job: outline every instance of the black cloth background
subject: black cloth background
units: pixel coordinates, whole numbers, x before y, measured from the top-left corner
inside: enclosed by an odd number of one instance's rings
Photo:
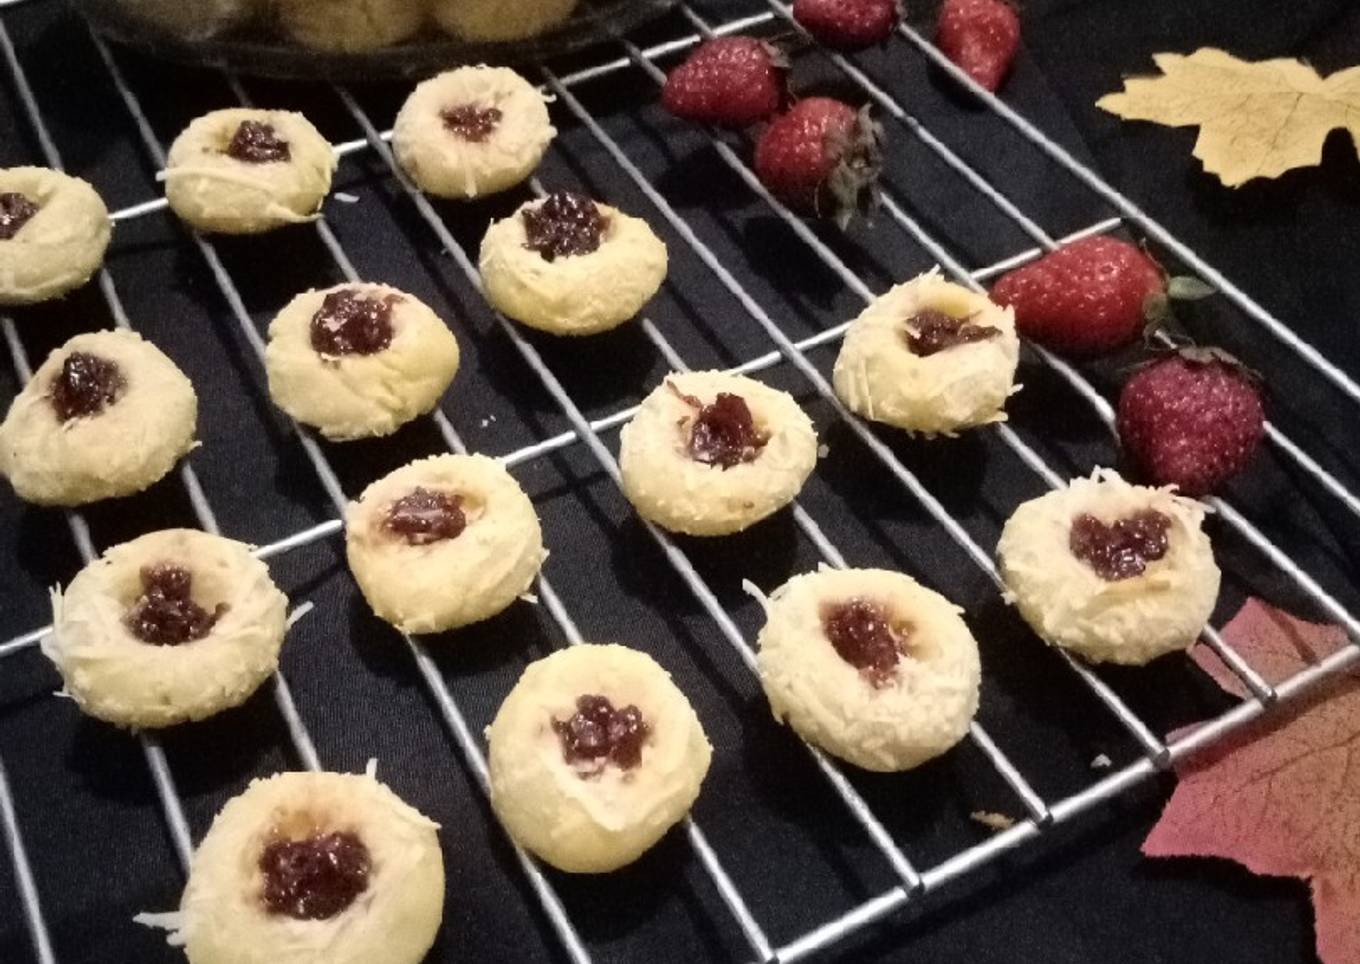
[[[1325,71],[1360,62],[1360,9],[1345,1],[1027,2],[1024,51],[1004,96],[1356,376],[1359,165],[1343,134],[1333,135],[1322,167],[1229,192],[1201,173],[1189,153],[1195,132],[1120,122],[1092,106],[1126,74],[1150,69],[1150,53],[1215,44],[1247,57],[1305,55]],[[696,816],[774,943],[783,943],[893,885],[893,877],[787,733],[771,723],[758,687],[581,446],[515,470],[539,508],[553,556],[545,569],[587,637],[623,640],[655,654],[693,699],[717,751]],[[1168,778],[1145,786],[837,948],[829,960],[1282,962],[1312,958],[1311,912],[1302,882],[1256,879],[1232,865],[1205,861],[1145,862],[1137,849],[1172,786]],[[373,756],[395,790],[442,824],[450,895],[434,960],[558,960],[556,943],[399,640],[370,615],[348,578],[338,542],[326,541],[271,564],[284,591],[318,607],[291,635],[282,664],[326,766],[355,771]],[[182,883],[137,743],[50,696],[57,678],[35,652],[0,662],[0,744],[59,961],[146,962],[181,959],[130,916],[173,906]],[[1050,802],[1092,783],[1098,753],[1123,766],[1138,750],[1096,701],[1019,624],[981,574],[785,365],[762,376],[799,394],[830,448],[802,500],[854,564],[896,566],[943,590],[965,607],[984,651],[982,722]],[[211,275],[171,218],[157,214],[120,225],[109,267],[136,325],[187,370],[203,398],[197,470],[228,535],[263,543],[332,514],[296,442],[266,400],[262,374]],[[853,315],[859,303],[719,162],[701,135],[659,112],[650,80],[630,71],[579,89],[584,102],[785,330],[803,335]],[[465,366],[444,408],[473,449],[500,454],[562,429],[564,420],[375,157],[361,153],[343,163],[335,186],[361,199],[326,211],[362,274],[411,290],[456,322]],[[632,868],[604,879],[550,876],[598,960],[745,960],[743,939],[678,833]],[[92,179],[114,209],[152,197],[158,189],[123,108],[77,19],[53,0],[35,0],[2,14],[70,169]],[[911,110],[1054,234],[1078,229],[1110,212],[999,120],[966,101],[901,41],[857,59]],[[560,141],[541,172],[545,184],[579,187],[650,218],[672,249],[672,281],[647,312],[694,367],[728,366],[769,349],[765,336],[559,104]],[[918,867],[929,867],[987,836],[969,812],[1021,810],[975,749],[966,745],[912,774],[853,778]],[[1187,326],[1263,368],[1275,387],[1272,417],[1353,488],[1360,479],[1353,406],[1219,298],[1191,310]],[[297,765],[265,690],[239,710],[164,737],[195,838],[250,777]],[[1356,521],[1269,453],[1231,491],[1232,500],[1353,610],[1356,606]],[[914,216],[968,266],[988,265],[1030,243],[901,128],[890,124],[890,185]],[[1044,488],[990,432],[950,442],[921,444],[882,435],[987,548],[1012,507]],[[438,662],[475,730],[485,724],[525,663],[562,642],[542,607],[524,606],[436,645]],[[24,507],[0,493],[0,637],[46,621],[46,590],[80,568],[61,514]],[[749,640],[761,621],[740,580],[769,589],[818,560],[787,514],[722,543],[682,542]],[[631,328],[582,343],[532,339],[590,416],[637,400],[665,371],[652,346]],[[314,233],[302,228],[220,247],[257,327],[297,290],[340,280]],[[1105,433],[1055,378],[1029,359],[1011,423],[1065,475],[1114,459]],[[1158,732],[1217,713],[1230,704],[1184,660],[1165,660],[1145,670],[1101,673]],[[194,114],[234,102],[218,75],[120,56],[164,143]],[[877,291],[931,264],[883,215],[827,242]],[[1251,593],[1315,619],[1317,610],[1224,526],[1210,523],[1226,577],[1220,623]],[[156,527],[195,524],[179,481],[171,477],[145,495],[87,513],[101,548]],[[347,492],[443,442],[425,421],[385,441],[328,447]],[[57,306],[18,312],[21,333],[35,360],[75,332],[108,323],[106,308],[93,288]],[[251,82],[257,101],[304,109],[333,141],[359,135],[328,90]],[[0,85],[0,165],[42,162],[9,81]],[[0,870],[0,962],[32,960],[9,865]],[[466,245],[525,196],[518,194],[441,211]],[[847,90],[822,60],[798,56],[800,90]],[[392,85],[361,93],[379,124],[389,123],[405,90]],[[1106,391],[1115,389],[1124,357],[1089,369]],[[644,43],[684,31],[677,16],[641,32]],[[699,6],[715,18],[762,5],[714,1]],[[0,402],[18,391],[7,365],[0,368]],[[913,6],[912,20],[928,26],[932,11]],[[825,372],[834,353],[813,354]]]

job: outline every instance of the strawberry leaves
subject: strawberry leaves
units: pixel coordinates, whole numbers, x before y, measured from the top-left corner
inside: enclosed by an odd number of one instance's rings
[[[1354,923],[1360,904],[1360,795],[1355,792],[1355,766],[1360,763],[1360,679],[1345,673],[1281,712],[1269,714],[1233,734],[1227,741],[1177,766],[1179,782],[1161,817],[1143,843],[1142,852],[1149,857],[1219,857],[1234,860],[1256,874],[1297,877],[1310,882],[1316,920],[1318,955],[1328,963],[1360,960],[1360,929]],[[1340,628],[1306,623],[1252,598],[1221,632],[1269,682],[1279,681],[1349,643]],[[1239,680],[1205,647],[1195,647],[1190,654],[1224,690],[1239,696],[1247,695]]]
[[[846,132],[833,132],[829,137],[828,152],[839,157],[839,161],[828,176],[822,194],[818,199],[819,214],[829,214],[842,229],[847,227],[854,213],[869,215],[878,203],[878,181],[882,171],[884,134],[881,125],[873,119],[866,104],[858,113],[856,121]]]
[[[857,211],[868,210],[875,197],[876,183],[882,167],[882,130],[865,109],[858,111],[844,103],[828,97],[810,97],[799,101],[769,124],[756,145],[753,169],[762,183],[779,200],[796,212],[834,219],[842,228]]]

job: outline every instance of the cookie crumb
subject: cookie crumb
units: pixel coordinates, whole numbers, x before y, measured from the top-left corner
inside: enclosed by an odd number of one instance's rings
[[[1004,831],[1015,825],[1015,819],[1002,813],[981,810],[970,813],[971,819],[994,831]]]
[[[829,445],[822,443],[817,447],[817,453],[819,458],[824,459],[829,456]]]
[[[1093,769],[1102,769],[1112,767],[1112,761],[1108,755],[1101,753],[1091,761],[1090,766]]]

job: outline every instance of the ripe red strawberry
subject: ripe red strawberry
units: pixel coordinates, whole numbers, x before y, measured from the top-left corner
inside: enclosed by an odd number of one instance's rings
[[[841,50],[858,50],[884,41],[890,36],[900,17],[900,8],[897,0],[794,0],[792,11],[794,18],[823,45]]]
[[[778,48],[754,38],[741,36],[725,36],[705,41],[680,65],[670,72],[662,92],[662,103],[672,114],[688,120],[734,128],[744,127],[774,114],[782,104],[786,89],[787,60]]]
[[[833,217],[844,226],[855,211],[867,208],[873,201],[882,162],[882,128],[868,116],[867,108],[858,112],[842,102],[827,97],[814,97],[802,100],[774,120],[763,133],[755,149],[755,172],[763,184],[790,208],[801,213]]]
[[[1212,492],[1246,465],[1264,434],[1264,414],[1257,377],[1226,352],[1216,349],[1187,348],[1165,357],[1138,371],[1125,385],[1120,396],[1117,422],[1123,450],[1147,480],[1160,485],[1175,484],[1186,495],[1199,496]]]
[[[943,53],[981,86],[994,93],[999,88],[1014,58],[1020,40],[1020,21],[1015,9],[1005,0],[944,0],[939,17],[936,41]]]
[[[1093,355],[1115,350],[1137,340],[1149,317],[1165,310],[1166,280],[1160,267],[1139,246],[1098,234],[1067,244],[1035,261],[1003,275],[990,291],[993,301],[1015,308],[1017,331],[1044,346],[1073,355]]]

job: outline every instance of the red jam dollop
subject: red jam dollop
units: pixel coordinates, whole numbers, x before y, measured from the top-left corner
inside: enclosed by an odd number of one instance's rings
[[[769,439],[757,431],[749,406],[741,396],[728,393],[718,393],[713,404],[701,405],[697,399],[685,398],[700,409],[693,422],[687,446],[690,457],[699,462],[727,469],[756,459]]]
[[[326,295],[320,308],[313,316],[310,329],[311,348],[324,355],[339,356],[352,354],[371,355],[386,349],[391,343],[394,333],[391,316],[394,303],[400,299],[396,296],[372,297],[354,289],[342,289]]]
[[[224,152],[229,156],[243,162],[257,164],[276,162],[286,162],[291,160],[291,150],[288,142],[278,136],[276,129],[270,123],[251,120],[241,122]]]
[[[905,642],[882,605],[860,598],[853,598],[846,601],[825,605],[821,612],[823,632],[839,656],[860,671],[870,683],[878,688],[890,680],[902,655]]]
[[[357,835],[347,832],[318,834],[302,840],[276,840],[265,847],[258,861],[265,883],[261,899],[269,913],[284,915],[300,920],[322,920],[334,917],[346,909],[367,888],[371,862],[367,848]]]
[[[61,369],[50,388],[49,399],[59,420],[65,422],[75,418],[97,415],[116,401],[126,384],[118,365],[110,360],[82,352],[73,352],[66,357]]]
[[[0,240],[11,240],[27,222],[39,212],[39,206],[23,194],[15,192],[0,193]]]
[[[124,617],[126,627],[140,640],[155,645],[177,645],[206,637],[227,608],[223,603],[210,613],[191,598],[192,576],[186,569],[172,564],[163,563],[145,567],[140,572],[142,593]]]
[[[458,537],[466,528],[466,518],[462,508],[462,497],[417,487],[410,493],[394,502],[388,512],[385,522],[387,529],[402,536],[409,545],[422,545]]]
[[[503,115],[499,108],[485,107],[473,104],[467,104],[448,108],[441,112],[440,116],[446,129],[467,141],[474,143],[482,143],[495,131],[502,119]]]
[[[905,336],[909,348],[916,356],[927,357],[956,346],[983,341],[996,337],[1001,333],[995,328],[973,324],[966,318],[957,318],[933,309],[926,309],[907,319]]]
[[[1168,532],[1172,521],[1165,515],[1155,510],[1144,510],[1107,524],[1089,514],[1078,515],[1072,522],[1069,537],[1070,551],[1078,558],[1090,565],[1101,578],[1107,581],[1118,581],[1142,575],[1149,563],[1163,558],[1169,547]]]
[[[590,254],[600,247],[608,220],[593,200],[572,192],[561,191],[552,193],[539,205],[526,209],[522,215],[526,232],[525,247],[538,253],[549,263],[559,257]]]
[[[585,763],[596,764],[600,770],[609,762],[625,770],[635,767],[641,762],[642,746],[651,731],[637,706],[631,704],[617,710],[606,696],[598,695],[580,695],[577,700],[577,712],[566,721],[552,720],[552,725],[559,737],[564,758],[570,764]]]

